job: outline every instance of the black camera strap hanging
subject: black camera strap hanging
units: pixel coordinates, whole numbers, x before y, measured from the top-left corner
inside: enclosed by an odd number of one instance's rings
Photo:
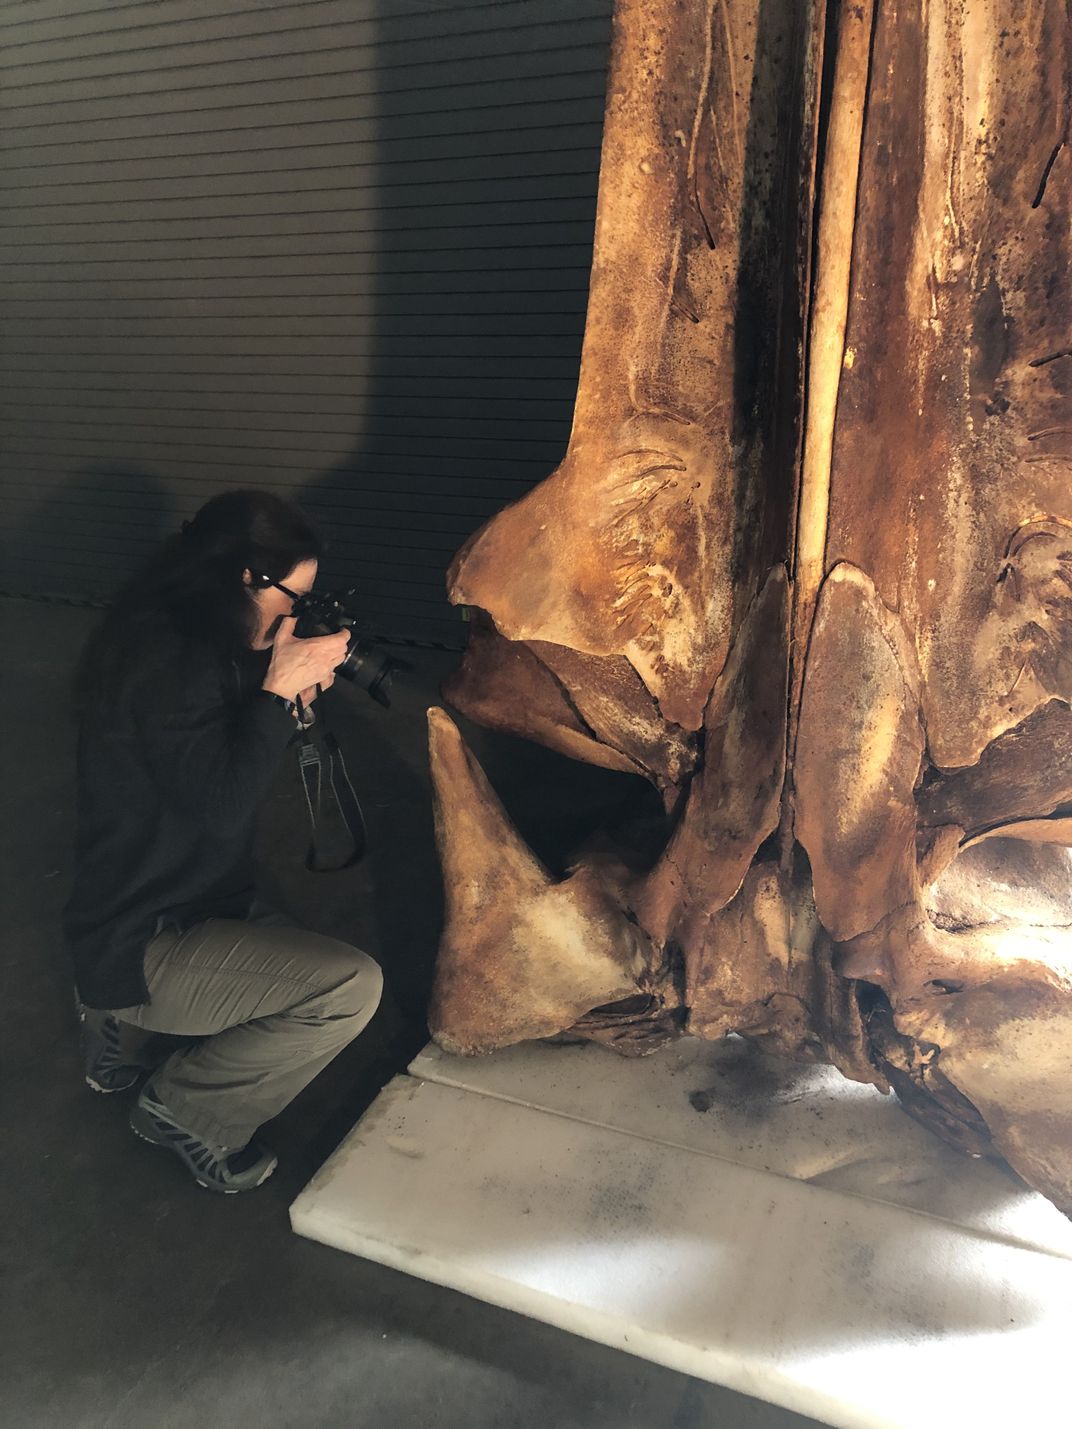
[[[350,779],[343,753],[333,732],[321,717],[319,741],[314,740],[305,721],[305,710],[298,700],[299,728],[298,767],[310,821],[310,840],[305,860],[307,869],[324,872],[341,871],[357,864],[364,857],[368,845],[367,830],[361,806]]]

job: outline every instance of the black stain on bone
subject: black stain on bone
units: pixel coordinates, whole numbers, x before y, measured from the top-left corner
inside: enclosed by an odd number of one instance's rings
[[[1051,172],[1059,154],[1064,145],[1064,139],[1057,143],[1052,151],[1044,168],[1036,194],[1031,204],[1032,209],[1037,209],[1042,204]]]

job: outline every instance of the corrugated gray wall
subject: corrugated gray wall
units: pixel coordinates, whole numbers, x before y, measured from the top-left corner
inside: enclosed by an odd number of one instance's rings
[[[305,0],[189,0],[128,4],[117,0],[10,0],[0,8],[0,409],[3,564],[0,587],[27,593],[99,597],[183,517],[214,492],[236,485],[267,485],[301,498],[330,537],[326,579],[358,585],[370,631],[459,644],[463,627],[442,596],[444,565],[466,534],[554,467],[569,435],[590,260],[612,0]]]

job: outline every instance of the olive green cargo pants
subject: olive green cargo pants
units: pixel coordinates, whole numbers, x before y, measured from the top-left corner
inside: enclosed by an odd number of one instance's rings
[[[182,932],[162,930],[149,942],[143,963],[151,1001],[143,1005],[112,1010],[120,1025],[122,1060],[147,1066],[146,1049],[153,1033],[200,1039],[174,1052],[151,1076],[157,1096],[181,1126],[208,1142],[230,1148],[244,1147],[259,1125],[277,1115],[370,1021],[379,1003],[383,982],[380,968],[366,953],[337,940],[290,925],[279,915],[267,913],[247,920],[209,919]]]

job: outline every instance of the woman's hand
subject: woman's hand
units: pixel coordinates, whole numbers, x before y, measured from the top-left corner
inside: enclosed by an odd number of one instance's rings
[[[273,642],[271,659],[262,688],[294,702],[300,694],[304,702],[308,703],[307,693],[317,685],[326,688],[333,683],[335,669],[344,659],[351,635],[345,630],[334,634],[299,639],[293,634],[297,619],[287,616],[281,623]]]

